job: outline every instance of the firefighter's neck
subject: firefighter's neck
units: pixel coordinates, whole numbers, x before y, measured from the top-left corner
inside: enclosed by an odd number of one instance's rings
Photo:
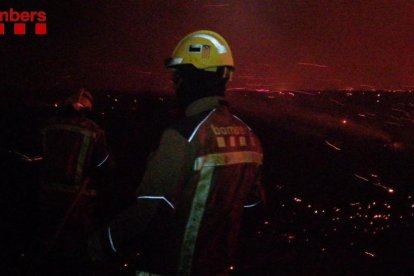
[[[225,101],[224,97],[218,96],[213,96],[209,97],[205,97],[198,99],[190,104],[185,110],[185,114],[187,117],[191,116],[207,111],[211,110],[223,104]]]

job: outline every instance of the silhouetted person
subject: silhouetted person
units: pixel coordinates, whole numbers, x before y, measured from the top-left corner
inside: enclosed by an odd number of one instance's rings
[[[94,122],[85,116],[92,110],[93,99],[90,93],[86,89],[82,89],[66,99],[63,109],[59,115],[47,121],[42,130],[42,136],[44,163],[42,172],[41,195],[40,202],[41,208],[39,233],[41,237],[40,247],[42,262],[46,262],[48,268],[56,265],[57,269],[65,270],[65,265],[73,268],[83,262],[85,255],[85,238],[94,226],[96,198],[96,184],[92,175],[107,164],[109,155],[107,150],[104,131]]]
[[[114,254],[121,253],[137,248],[143,252],[140,270],[153,273],[186,275],[193,274],[211,275],[230,272],[233,265],[243,207],[254,207],[260,203],[263,194],[259,180],[262,162],[262,150],[259,140],[249,127],[229,111],[224,95],[226,84],[230,78],[234,67],[231,51],[226,41],[217,33],[210,31],[196,31],[181,40],[165,66],[172,70],[177,99],[185,111],[185,118],[164,131],[158,148],[148,163],[142,182],[137,191],[137,202],[115,218],[109,226],[91,237],[89,247],[91,257],[98,260]]]

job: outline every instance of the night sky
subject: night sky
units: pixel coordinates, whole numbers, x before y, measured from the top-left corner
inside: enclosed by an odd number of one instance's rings
[[[44,36],[27,35],[18,37],[10,33],[0,36],[0,72],[3,85],[24,88],[55,88],[82,84],[92,89],[105,89],[110,88],[123,90],[162,89],[171,89],[169,74],[163,67],[163,62],[181,38],[190,32],[201,29],[211,29],[223,35],[229,43],[235,58],[236,72],[230,88],[243,87],[274,90],[291,89],[407,89],[414,89],[414,1],[301,1],[297,0],[261,1],[234,0],[216,1],[161,1],[157,0],[125,1],[79,1],[1,1],[0,10],[43,10],[47,12],[48,35]]]

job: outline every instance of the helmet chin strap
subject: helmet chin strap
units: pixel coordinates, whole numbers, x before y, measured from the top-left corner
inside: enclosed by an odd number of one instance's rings
[[[233,68],[226,66],[222,66],[224,67],[211,67],[203,69],[202,69],[203,71],[212,72],[216,72],[220,69],[218,68],[223,68],[220,70],[224,71],[222,73],[222,78],[225,79],[232,80],[232,78],[234,70]]]
[[[232,79],[234,69],[229,67],[224,67],[223,70],[222,78],[224,79],[228,79],[230,82]]]

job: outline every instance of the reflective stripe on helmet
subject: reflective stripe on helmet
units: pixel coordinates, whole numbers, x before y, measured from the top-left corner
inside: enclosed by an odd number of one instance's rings
[[[227,51],[226,47],[222,44],[214,37],[210,35],[206,34],[196,34],[192,37],[197,38],[202,38],[208,40],[216,47],[219,54],[223,54],[228,52]]]
[[[172,66],[181,64],[183,62],[183,58],[172,58],[170,61],[169,59],[168,66]]]

